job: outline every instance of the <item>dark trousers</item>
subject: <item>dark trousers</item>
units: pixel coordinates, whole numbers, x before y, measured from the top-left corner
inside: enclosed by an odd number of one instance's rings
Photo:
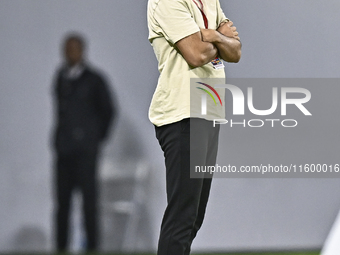
[[[164,153],[166,169],[166,178],[167,206],[163,218],[158,246],[158,255],[186,255],[190,254],[191,244],[203,222],[211,185],[212,177],[206,175],[201,178],[190,178],[190,143],[192,144],[191,152],[195,157],[194,163],[199,166],[208,165],[215,165],[216,161],[218,143],[219,127],[214,128],[212,122],[201,119],[192,118],[156,128],[156,136]],[[190,131],[192,135],[190,140]],[[192,160],[191,167],[194,164]],[[193,138],[193,133],[196,134]]]
[[[57,193],[56,220],[56,229],[57,247],[58,251],[65,251],[67,248],[69,240],[69,223],[71,199],[73,191],[78,188],[82,194],[84,223],[86,234],[86,250],[90,251],[97,249],[97,196],[96,169],[97,153],[76,153],[69,155],[58,155],[57,159],[56,174]]]

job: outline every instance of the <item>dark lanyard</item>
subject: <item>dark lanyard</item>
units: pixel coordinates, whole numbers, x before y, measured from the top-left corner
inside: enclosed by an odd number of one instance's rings
[[[208,20],[206,14],[204,12],[203,8],[204,6],[201,0],[198,0],[200,3],[202,7],[201,8],[195,0],[193,0],[196,5],[199,9],[200,10],[203,17],[205,28],[208,29]]]

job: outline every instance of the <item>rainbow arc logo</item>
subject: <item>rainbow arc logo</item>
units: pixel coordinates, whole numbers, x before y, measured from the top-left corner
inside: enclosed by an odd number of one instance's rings
[[[219,95],[215,89],[211,86],[207,84],[201,82],[197,82],[197,83],[202,85],[210,89],[217,97],[221,105],[222,106],[223,106],[222,103],[221,99]],[[216,106],[217,104],[217,103],[214,97],[211,92],[206,89],[199,87],[196,88],[202,90],[205,92],[212,98],[215,104]]]
[[[219,94],[218,93],[213,87],[205,83],[201,82],[197,82],[197,83],[206,87],[207,88],[197,87],[196,88],[205,92],[207,94],[202,94],[202,105],[201,113],[202,115],[206,115],[207,113],[207,99],[206,95],[208,94],[212,99],[214,101],[215,105],[217,105],[217,101],[215,99],[214,95],[216,95],[218,99],[221,106],[223,106],[222,101]]]

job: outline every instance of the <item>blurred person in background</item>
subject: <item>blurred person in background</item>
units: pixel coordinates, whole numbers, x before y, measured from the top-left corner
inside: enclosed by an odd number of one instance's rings
[[[111,98],[110,91],[104,78],[87,63],[84,58],[86,45],[83,36],[73,33],[65,37],[63,44],[63,52],[64,62],[57,72],[54,88],[54,96],[56,104],[56,125],[54,137],[54,147],[56,153],[55,166],[56,197],[55,214],[56,243],[58,251],[67,251],[69,240],[69,224],[71,199],[73,191],[77,189],[82,193],[84,228],[86,233],[85,248],[89,252],[97,249],[98,245],[97,190],[97,179],[96,173],[98,153],[102,143],[107,138],[109,129],[115,114],[115,108]]]

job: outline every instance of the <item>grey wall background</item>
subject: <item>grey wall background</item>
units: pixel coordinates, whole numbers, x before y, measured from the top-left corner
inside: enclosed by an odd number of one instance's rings
[[[89,58],[92,63],[103,70],[112,82],[121,109],[120,118],[131,125],[146,157],[152,167],[151,190],[148,205],[150,215],[153,241],[149,248],[155,249],[161,218],[165,204],[164,171],[162,154],[155,138],[153,127],[147,119],[147,109],[158,78],[156,59],[147,40],[146,9],[147,1],[127,0],[123,1],[113,0],[89,1],[0,0],[0,7],[0,158],[0,251],[11,251],[20,249],[18,242],[27,229],[36,229],[35,233],[42,241],[41,250],[48,250],[52,248],[53,174],[52,169],[53,159],[49,144],[53,120],[53,107],[51,99],[51,81],[56,67],[60,61],[60,41],[65,32],[72,30],[84,32],[89,40]],[[340,179],[216,179],[213,186],[205,223],[194,244],[194,250],[226,250],[320,248],[340,207]],[[336,1],[279,0],[275,1],[263,0],[221,0],[221,4],[227,16],[234,21],[241,36],[243,47],[242,61],[236,65],[226,65],[227,76],[231,78],[257,77],[292,78],[302,77],[319,78],[339,77],[338,64],[340,57],[339,44],[339,17],[340,3]],[[242,154],[242,140],[230,139],[224,132],[221,136],[222,143],[236,146],[237,150],[231,150],[228,156],[234,158]],[[121,123],[108,147],[117,145],[112,155],[104,152],[104,157],[120,158],[119,147],[123,142],[117,138],[124,128]],[[329,153],[336,159],[336,146],[329,148],[321,142],[314,144],[320,156]],[[296,154],[301,153],[299,141],[294,141],[290,149]],[[336,128],[321,135],[337,140]],[[227,148],[222,145],[220,155],[224,156]],[[339,89],[334,87],[334,94],[339,93]],[[245,163],[249,158],[243,153]]]

